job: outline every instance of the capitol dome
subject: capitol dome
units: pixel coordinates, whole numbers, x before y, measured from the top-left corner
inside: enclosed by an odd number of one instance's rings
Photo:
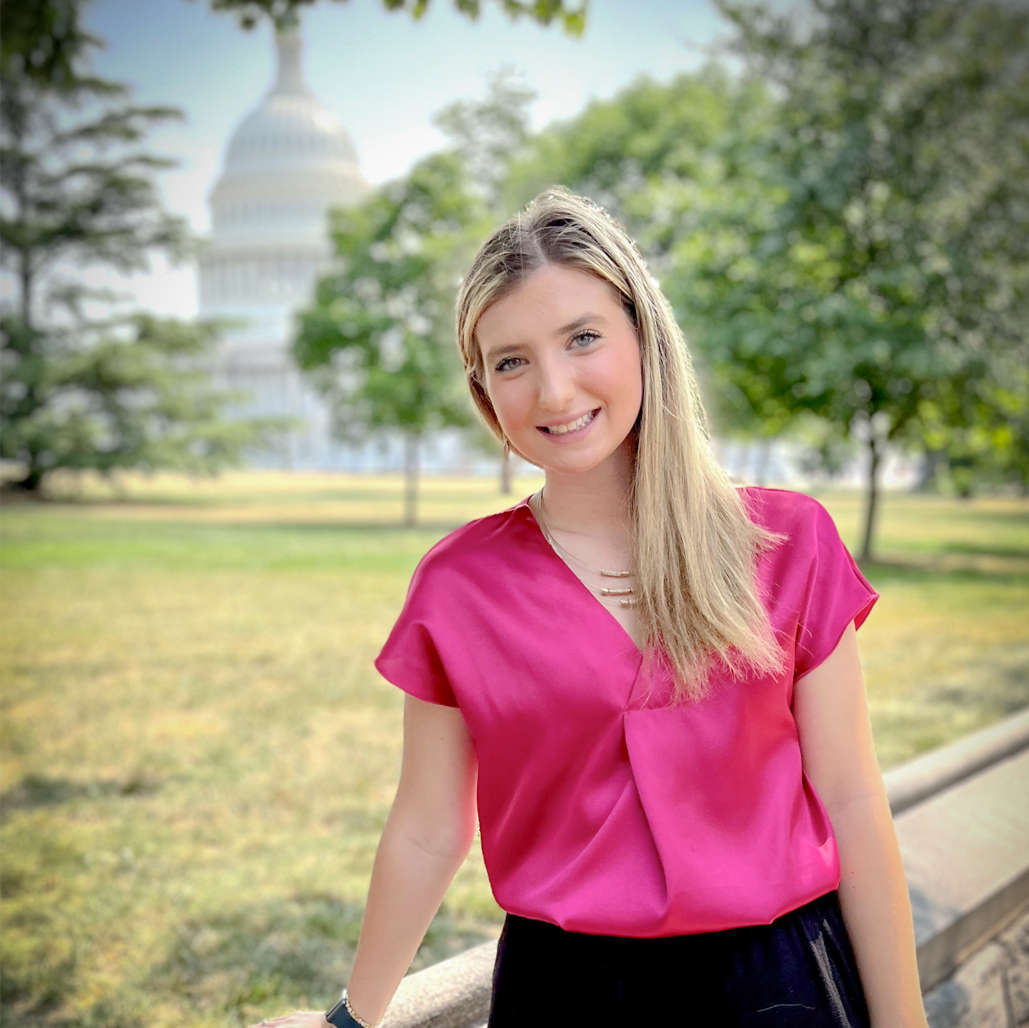
[[[355,203],[369,190],[360,170],[355,145],[335,114],[316,99],[303,81],[301,66],[301,40],[296,30],[277,34],[278,70],[276,81],[259,105],[244,117],[229,141],[222,172],[210,195],[213,243],[220,247],[249,243],[324,242],[327,216],[328,208]]]
[[[313,157],[357,166],[357,155],[354,145],[337,117],[316,100],[296,73],[280,71],[279,80],[263,102],[244,119],[236,130],[228,146],[225,163],[226,174],[235,173],[281,161],[291,164],[301,163]],[[280,41],[280,56],[287,46],[299,41]]]
[[[225,334],[214,373],[219,383],[248,397],[239,412],[249,415],[289,417],[303,426],[291,435],[289,465],[321,465],[329,458],[328,415],[300,377],[290,353],[296,311],[310,305],[314,284],[330,265],[329,211],[359,202],[370,190],[361,172],[354,143],[337,116],[314,96],[303,80],[300,33],[295,29],[276,34],[278,66],[275,81],[258,105],[243,117],[228,142],[221,172],[209,195],[211,230],[199,267],[199,310],[202,317],[231,319],[233,327]]]

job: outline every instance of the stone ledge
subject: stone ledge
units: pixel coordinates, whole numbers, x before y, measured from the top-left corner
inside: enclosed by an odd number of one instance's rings
[[[948,745],[935,749],[889,771],[883,777],[894,816],[988,767],[1029,747],[1029,708],[1003,721]]]
[[[919,969],[923,992],[940,983],[1029,904],[1029,804],[1025,803],[1026,785],[1029,781],[1029,749],[992,766],[900,814],[894,821],[909,887],[914,917]]]
[[[925,994],[925,1006],[930,1028],[1019,1028],[1029,1022],[1029,915],[1023,915],[1020,920],[973,956],[950,978]]]
[[[464,1028],[484,1022],[488,1015],[497,942],[487,942],[423,970],[407,976],[402,981],[385,1017],[382,1028]]]

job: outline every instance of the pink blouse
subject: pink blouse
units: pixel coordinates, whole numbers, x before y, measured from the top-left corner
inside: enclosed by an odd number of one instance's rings
[[[818,502],[798,493],[754,488],[742,492],[752,519],[789,538],[759,559],[759,586],[786,659],[785,673],[736,681],[719,671],[708,699],[669,707],[671,680],[662,673],[649,683],[641,673],[641,653],[622,627],[548,545],[526,503],[466,525],[443,539],[420,561],[402,612],[375,665],[385,678],[419,699],[459,707],[470,731],[479,763],[478,806],[484,857],[495,898],[504,910],[580,932],[638,937],[678,935],[766,923],[839,886],[839,863],[832,826],[802,767],[797,729],[791,710],[793,683],[830,655],[851,620],[860,626],[877,598],[840,540],[831,518]]]

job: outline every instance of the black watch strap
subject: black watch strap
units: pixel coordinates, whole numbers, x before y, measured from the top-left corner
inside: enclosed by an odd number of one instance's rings
[[[336,1028],[359,1028],[359,1024],[352,1016],[347,1008],[345,999],[341,999],[332,1009],[326,1012],[325,1017],[329,1024],[336,1026]]]

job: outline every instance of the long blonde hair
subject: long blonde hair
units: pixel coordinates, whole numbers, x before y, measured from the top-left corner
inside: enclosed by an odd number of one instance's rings
[[[667,660],[676,681],[675,699],[698,699],[706,694],[712,661],[718,659],[737,677],[749,672],[768,673],[781,669],[782,656],[757,590],[755,566],[758,553],[780,539],[750,520],[740,497],[711,452],[704,413],[686,344],[669,304],[625,230],[595,204],[560,187],[543,192],[526,209],[496,230],[481,248],[461,285],[457,314],[457,336],[472,396],[486,424],[503,441],[503,432],[484,386],[484,370],[475,328],[484,312],[538,269],[549,264],[573,268],[595,276],[614,287],[637,333],[643,373],[643,403],[636,429],[636,455],[630,499],[637,621],[648,659]]]

